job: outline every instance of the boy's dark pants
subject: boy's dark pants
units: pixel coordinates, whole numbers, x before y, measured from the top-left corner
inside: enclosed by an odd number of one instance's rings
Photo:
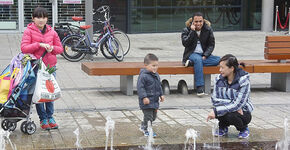
[[[152,123],[156,118],[157,114],[157,109],[150,108],[148,109],[142,109],[142,111],[144,115],[143,122],[142,121],[142,126],[143,126],[145,131],[147,131],[148,125],[148,121],[150,121],[152,126]]]
[[[228,127],[230,125],[234,125],[238,131],[243,131],[249,126],[247,126],[250,122],[252,117],[250,112],[246,112],[244,111],[242,116],[241,114],[237,112],[233,112],[225,114],[224,116],[218,117],[217,118],[219,121],[219,127],[222,128]]]

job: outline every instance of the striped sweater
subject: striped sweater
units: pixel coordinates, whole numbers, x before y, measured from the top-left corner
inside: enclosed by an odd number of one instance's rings
[[[213,93],[211,99],[212,103],[213,103],[215,115],[219,117],[225,115],[226,113],[233,112],[240,110],[252,112],[253,110],[253,106],[250,99],[250,85],[249,74],[240,68],[236,71],[235,76],[233,81],[230,85],[228,82],[226,77],[225,79],[222,75],[217,76],[215,81]]]

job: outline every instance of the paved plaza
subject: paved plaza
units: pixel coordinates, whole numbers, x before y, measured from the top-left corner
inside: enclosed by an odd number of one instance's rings
[[[32,118],[36,123],[38,128],[35,134],[31,135],[27,135],[22,133],[19,128],[21,122],[18,122],[18,127],[10,136],[11,140],[16,146],[18,150],[27,149],[76,149],[76,136],[73,132],[78,128],[80,132],[81,143],[82,148],[91,149],[98,147],[104,147],[106,138],[105,129],[106,117],[109,116],[115,121],[114,138],[114,146],[146,145],[148,139],[138,130],[142,117],[142,112],[139,108],[136,92],[136,84],[137,76],[134,76],[134,87],[135,91],[133,96],[128,96],[124,95],[119,91],[120,81],[120,76],[89,76],[81,70],[81,63],[86,61],[99,62],[114,62],[117,60],[109,60],[104,58],[100,52],[98,56],[89,57],[79,62],[70,62],[66,60],[61,56],[58,56],[57,73],[57,80],[62,90],[62,95],[61,99],[55,102],[55,119],[60,126],[58,130],[44,131],[39,127],[39,120],[34,106]],[[193,90],[193,75],[162,75],[160,80],[165,79],[169,81],[171,91],[171,95],[166,95],[165,102],[161,103],[157,119],[153,125],[153,129],[157,134],[157,138],[155,138],[155,145],[178,144],[182,144],[186,141],[185,133],[187,129],[192,128],[198,131],[197,143],[201,144],[212,142],[212,128],[214,121],[206,122],[207,115],[211,109],[210,95],[206,96],[202,98],[198,98]],[[278,91],[270,88],[270,73],[261,74],[250,74],[251,83],[252,88],[251,99],[255,108],[252,114],[253,116],[252,121],[249,125],[251,133],[250,138],[241,140],[236,137],[238,133],[234,127],[230,127],[229,136],[220,138],[220,142],[252,142],[279,141],[283,136],[283,124],[284,118],[290,115],[290,93]],[[143,61],[144,56],[148,53],[153,53],[157,55],[160,61],[181,61],[184,48],[181,43],[181,33],[159,33],[155,34],[130,34],[131,44],[131,50],[124,60],[125,62]],[[284,33],[268,33],[257,31],[239,31],[234,32],[227,31],[223,32],[214,32],[216,43],[216,47],[213,54],[220,56],[230,53],[235,55],[240,60],[264,60],[264,48],[265,36],[271,34],[284,35]],[[3,70],[10,62],[11,58],[20,52],[21,34],[0,34],[0,70]],[[187,82],[189,89],[189,95],[182,95],[177,92],[177,83],[182,79]],[[216,75],[212,75],[212,83],[215,76]],[[7,149],[11,149],[7,143]],[[245,145],[245,149],[250,149]]]

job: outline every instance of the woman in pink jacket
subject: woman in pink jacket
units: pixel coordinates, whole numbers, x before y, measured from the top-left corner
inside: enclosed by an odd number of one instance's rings
[[[36,7],[32,15],[32,23],[28,24],[27,29],[24,31],[21,44],[21,51],[24,53],[28,53],[32,54],[39,59],[44,52],[47,51],[46,55],[42,59],[46,66],[55,66],[57,62],[56,54],[60,54],[63,52],[63,48],[57,33],[53,30],[51,26],[47,25],[48,15],[46,9],[42,7]],[[54,109],[54,102],[48,102],[46,103],[36,104],[37,112],[39,116],[41,128],[47,130],[53,129],[57,129],[58,127],[53,117]]]

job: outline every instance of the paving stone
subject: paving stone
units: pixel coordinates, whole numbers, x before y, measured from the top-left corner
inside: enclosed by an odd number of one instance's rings
[[[120,76],[89,76],[80,69],[81,63],[90,60],[83,60],[79,62],[72,63],[65,60],[62,56],[58,56],[57,73],[57,80],[62,90],[62,97],[55,102],[55,110],[54,117],[59,125],[59,129],[49,131],[45,131],[40,128],[39,119],[34,106],[31,117],[37,127],[36,133],[32,135],[27,135],[21,132],[19,128],[22,121],[18,122],[18,126],[15,131],[11,133],[10,137],[12,142],[16,144],[18,150],[25,149],[75,149],[76,135],[73,133],[78,127],[80,131],[81,145],[88,148],[105,147],[106,135],[105,131],[106,117],[109,116],[115,121],[114,138],[114,146],[120,146],[137,145],[146,146],[147,140],[139,130],[139,126],[143,118],[143,114],[139,107],[137,94],[130,96],[123,95],[119,90],[120,82]],[[186,139],[185,134],[187,129],[195,129],[198,133],[197,142],[201,144],[206,143],[212,143],[212,128],[215,122],[214,119],[206,123],[206,118],[212,107],[210,94],[201,98],[197,97],[193,88],[193,75],[161,75],[161,79],[165,79],[169,81],[172,94],[165,96],[165,103],[160,103],[160,107],[156,120],[153,124],[153,130],[159,135],[155,140],[155,146],[162,144],[184,144]],[[252,114],[252,121],[249,125],[251,134],[247,141],[249,142],[266,141],[276,141],[283,138],[284,122],[284,118],[290,115],[290,93],[277,91],[269,88],[271,76],[269,73],[261,73],[257,74],[250,74],[251,82],[251,100],[255,108]],[[132,42],[130,53],[125,57],[124,61],[132,62],[143,60],[144,56],[149,52],[156,54],[161,61],[181,61],[183,50],[184,49],[180,41],[180,33],[166,33],[164,34],[129,34]],[[220,56],[230,53],[238,57],[238,59],[264,59],[264,40],[267,33],[256,31],[244,32],[215,32],[216,46],[213,54]],[[10,62],[11,58],[20,52],[20,43],[22,34],[0,34],[1,53],[0,58],[0,70],[3,70]],[[241,142],[237,137],[238,131],[231,125],[228,137],[219,138],[220,142]],[[177,84],[182,78],[188,84],[189,94],[185,95],[177,93]],[[111,62],[116,60],[105,59],[101,55],[94,56],[92,61],[103,62]],[[148,51],[143,51],[138,48],[143,47],[156,47],[156,45],[164,50]],[[133,77],[135,93],[138,76]],[[216,75],[212,75],[211,79],[212,85]]]

